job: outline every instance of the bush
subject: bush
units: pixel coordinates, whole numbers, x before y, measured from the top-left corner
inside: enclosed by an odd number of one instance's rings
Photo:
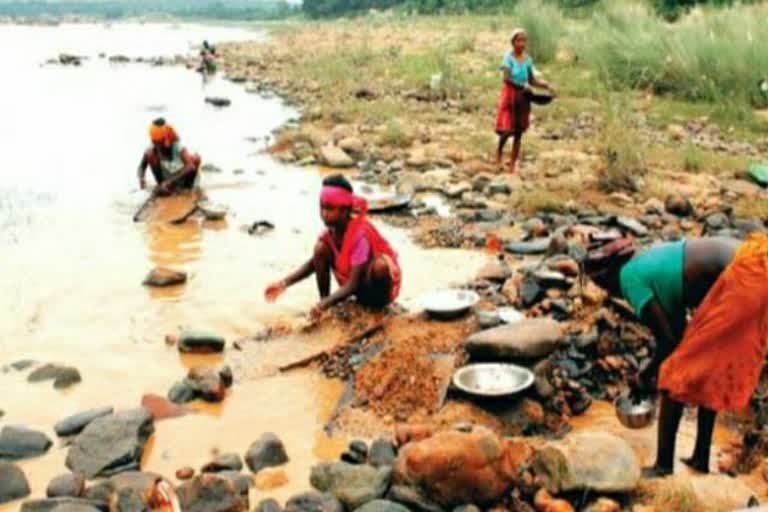
[[[613,93],[605,93],[602,111],[602,122],[599,149],[603,164],[598,173],[598,182],[601,189],[608,193],[622,190],[634,192],[638,191],[638,178],[642,177],[647,171],[645,159],[645,144],[636,125],[636,120],[625,99],[621,94]]]
[[[559,42],[564,32],[564,20],[561,10],[554,6],[541,0],[522,0],[514,7],[513,14],[516,24],[525,29],[528,35],[530,52],[535,63],[545,64],[554,60],[557,53]]]

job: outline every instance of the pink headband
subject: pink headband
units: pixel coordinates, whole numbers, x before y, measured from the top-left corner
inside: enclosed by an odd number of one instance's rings
[[[342,207],[349,207],[363,213],[367,210],[367,205],[364,199],[358,197],[344,188],[333,186],[323,186],[321,190],[320,197],[321,203]]]

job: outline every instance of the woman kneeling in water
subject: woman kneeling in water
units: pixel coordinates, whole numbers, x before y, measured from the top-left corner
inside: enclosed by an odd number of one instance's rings
[[[717,411],[742,409],[747,405],[756,386],[763,366],[768,328],[768,236],[753,234],[744,242],[726,238],[707,238],[660,244],[640,253],[632,240],[621,239],[587,253],[585,271],[599,285],[614,295],[625,298],[632,306],[636,314],[652,331],[656,340],[656,350],[651,364],[640,372],[639,385],[649,390],[655,387],[662,393],[657,437],[657,457],[654,466],[643,470],[646,477],[670,475],[673,471],[676,437],[684,404],[699,406],[697,434],[693,455],[682,461],[697,471],[705,473],[709,471],[710,449]],[[689,322],[686,317],[688,309],[695,310]]]
[[[377,308],[382,308],[394,301],[400,292],[401,274],[396,254],[390,245],[367,219],[365,201],[355,196],[351,185],[343,176],[335,175],[324,179],[320,199],[320,215],[327,229],[320,235],[311,258],[293,273],[281,280],[268,286],[265,292],[266,299],[272,303],[289,287],[315,273],[320,300],[312,310],[312,316],[317,317],[325,310],[353,295],[361,304]],[[332,271],[340,287],[334,293],[330,293],[330,279]]]

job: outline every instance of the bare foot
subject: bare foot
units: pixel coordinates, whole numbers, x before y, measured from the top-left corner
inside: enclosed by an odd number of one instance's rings
[[[673,470],[670,468],[661,468],[654,465],[649,467],[642,468],[642,477],[645,479],[650,479],[663,478],[672,474],[673,474]]]
[[[688,458],[681,458],[680,460],[690,468],[700,473],[705,474],[709,474],[709,465],[697,460],[693,457]]]

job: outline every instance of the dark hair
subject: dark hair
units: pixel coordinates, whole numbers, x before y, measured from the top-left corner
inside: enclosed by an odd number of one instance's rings
[[[639,248],[633,239],[629,238],[621,238],[605,243],[597,242],[591,246],[582,263],[584,272],[601,287],[605,288],[607,284],[616,276],[623,266],[635,255]]]
[[[153,120],[152,124],[156,126],[161,127],[165,125],[166,123],[165,119],[161,117],[154,120]]]
[[[323,186],[328,186],[342,188],[346,190],[351,193],[353,193],[353,188],[349,181],[343,176],[337,174],[325,178],[322,183]]]

